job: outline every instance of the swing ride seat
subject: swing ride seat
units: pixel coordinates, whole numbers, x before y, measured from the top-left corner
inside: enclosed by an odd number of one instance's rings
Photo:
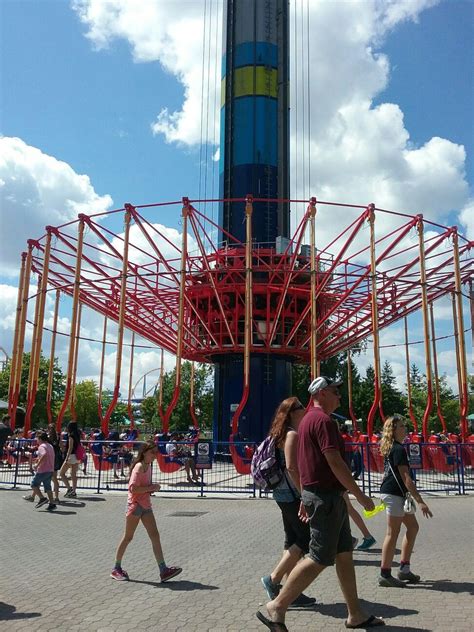
[[[238,474],[245,475],[250,474],[251,461],[253,454],[253,449],[252,451],[252,455],[248,457],[244,457],[239,454],[237,447],[231,439],[229,446],[232,460],[235,468]]]
[[[100,456],[91,449],[90,451],[95,471],[107,471],[113,468],[113,464],[109,461],[104,458],[100,459]]]
[[[182,464],[166,453],[165,445],[161,444],[157,444],[158,451],[156,456],[159,468],[164,473],[172,473],[181,470]]]
[[[455,467],[455,462],[451,464],[448,461],[448,456],[452,456],[450,452],[451,445],[447,444],[435,443],[433,442],[426,446],[425,447],[431,461],[434,471],[446,474],[453,474]]]

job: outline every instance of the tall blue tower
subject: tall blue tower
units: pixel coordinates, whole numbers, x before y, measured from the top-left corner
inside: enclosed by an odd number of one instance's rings
[[[289,13],[288,0],[227,0],[224,12],[224,40],[223,47],[220,158],[220,199],[243,198],[250,193],[256,198],[287,200],[289,196]],[[240,418],[239,430],[247,439],[260,440],[266,433],[275,409],[281,400],[291,395],[291,357],[252,353],[250,364],[250,397]],[[214,440],[228,440],[233,412],[240,400],[243,386],[243,355],[233,354],[215,356],[214,425]],[[253,205],[252,226],[254,245],[274,249],[279,238],[287,238],[289,234],[289,203],[258,202]],[[220,208],[219,225],[243,243],[245,239],[244,204],[224,202]],[[225,246],[225,233],[220,234],[220,247]]]

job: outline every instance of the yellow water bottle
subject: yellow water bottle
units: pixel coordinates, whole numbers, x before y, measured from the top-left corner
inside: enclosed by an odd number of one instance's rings
[[[380,512],[385,510],[386,506],[384,502],[380,502],[379,506],[378,504],[372,511],[363,510],[363,514],[365,518],[371,518],[378,514]]]

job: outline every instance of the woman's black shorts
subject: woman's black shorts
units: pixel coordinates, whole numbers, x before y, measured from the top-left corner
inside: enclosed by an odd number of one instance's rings
[[[298,546],[305,554],[309,552],[310,532],[310,528],[308,523],[302,522],[298,516],[298,512],[300,507],[300,500],[296,500],[289,502],[277,502],[282,514],[285,536],[284,548],[287,549],[294,545]]]

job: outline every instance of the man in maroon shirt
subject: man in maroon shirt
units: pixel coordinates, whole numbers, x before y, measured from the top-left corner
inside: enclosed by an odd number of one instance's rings
[[[335,564],[338,577],[348,610],[347,628],[364,628],[384,625],[384,621],[362,611],[359,603],[352,554],[353,545],[346,504],[343,495],[347,489],[366,510],[373,510],[374,502],[361,491],[353,479],[345,460],[345,446],[337,424],[330,416],[339,406],[340,400],[339,387],[343,384],[325,376],[321,376],[312,381],[308,389],[314,403],[303,418],[298,429],[298,463],[302,493],[301,517],[310,521],[311,538],[309,555],[294,568],[278,596],[267,604],[268,618],[258,611],[257,616],[270,630],[279,631],[287,630],[284,623],[286,611],[294,599],[309,586],[324,569]]]

